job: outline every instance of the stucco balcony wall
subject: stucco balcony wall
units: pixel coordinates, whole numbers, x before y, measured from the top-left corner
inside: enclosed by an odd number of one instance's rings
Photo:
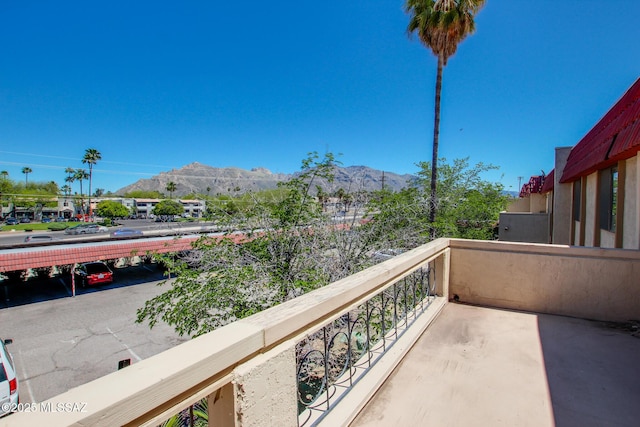
[[[558,245],[469,241],[452,239],[450,243],[451,255],[450,285],[450,296],[462,302],[478,305],[568,316],[607,321],[625,321],[640,319],[640,251],[634,250],[573,247]]]

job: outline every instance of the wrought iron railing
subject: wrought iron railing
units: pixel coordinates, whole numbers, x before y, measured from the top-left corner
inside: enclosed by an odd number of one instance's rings
[[[435,283],[435,268],[433,262],[419,268],[403,278],[389,285],[370,299],[340,316],[317,331],[306,336],[296,347],[298,392],[298,426],[316,425],[328,411],[342,399],[345,395],[397,340],[426,309],[434,299]]]
[[[207,398],[204,398],[196,403],[179,412],[157,427],[209,427],[209,418]]]

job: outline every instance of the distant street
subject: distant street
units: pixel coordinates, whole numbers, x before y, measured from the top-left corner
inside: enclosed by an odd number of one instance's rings
[[[136,310],[144,305],[145,301],[162,292],[168,285],[161,287],[155,285],[163,279],[162,272],[154,265],[143,265],[115,271],[115,284],[80,291],[76,297],[70,298],[68,279],[57,278],[0,287],[0,338],[10,338],[14,341],[8,347],[16,362],[19,380],[21,402],[39,402],[117,370],[119,360],[130,359],[133,364],[173,347],[189,338],[180,338],[168,325],[158,325],[152,330],[145,324],[135,324]]]
[[[152,220],[120,220],[116,221],[123,227],[109,227],[109,232],[78,235],[68,235],[61,231],[51,231],[47,230],[30,232],[18,231],[13,232],[7,231],[0,233],[0,249],[10,248],[17,246],[36,246],[36,244],[25,244],[24,239],[29,235],[40,235],[44,234],[49,235],[53,238],[53,242],[64,243],[72,243],[76,241],[97,240],[110,239],[110,232],[124,227],[142,231],[144,235],[149,236],[169,235],[190,232],[210,232],[217,231],[215,224],[208,222],[155,222]],[[70,227],[81,223],[76,223],[68,223]]]

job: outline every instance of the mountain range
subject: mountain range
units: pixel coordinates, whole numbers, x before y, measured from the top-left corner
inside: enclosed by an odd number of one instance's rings
[[[193,193],[210,195],[240,193],[276,188],[278,183],[288,180],[297,174],[274,173],[264,168],[256,168],[249,170],[234,167],[218,168],[202,164],[197,161],[180,168],[161,173],[149,179],[141,179],[134,183],[118,190],[116,194],[124,194],[137,190],[166,192],[167,183],[172,182],[176,184],[175,196],[182,196]],[[347,192],[379,190],[383,187],[396,191],[406,187],[416,177],[409,174],[400,175],[395,173],[377,170],[364,166],[352,166],[344,167],[336,166],[334,172],[334,181],[330,183],[321,179],[317,184],[326,192],[331,193],[341,188]]]

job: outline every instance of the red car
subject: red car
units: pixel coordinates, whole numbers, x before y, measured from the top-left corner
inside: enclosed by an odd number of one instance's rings
[[[113,272],[104,262],[91,262],[89,263],[81,264],[76,268],[74,272],[76,283],[78,283],[82,286],[90,286],[98,284],[109,283],[113,282]]]

